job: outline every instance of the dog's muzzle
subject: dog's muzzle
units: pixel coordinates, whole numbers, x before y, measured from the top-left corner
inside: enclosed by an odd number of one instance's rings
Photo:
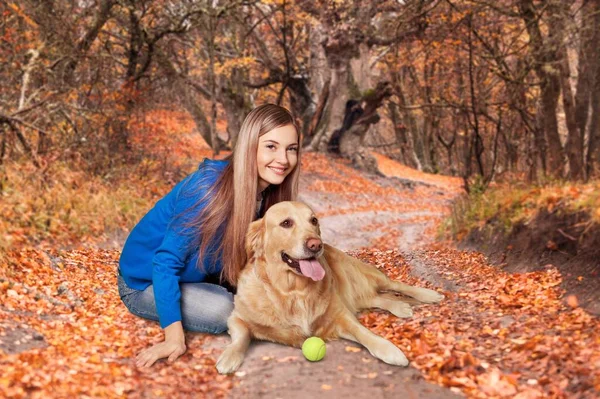
[[[325,271],[322,266],[315,257],[304,259],[294,259],[284,252],[282,252],[282,261],[297,272],[302,275],[310,278],[315,281],[318,281],[323,279],[325,275]]]

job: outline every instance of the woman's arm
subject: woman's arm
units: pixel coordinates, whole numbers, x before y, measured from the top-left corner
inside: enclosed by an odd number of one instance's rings
[[[164,330],[165,340],[146,349],[139,354],[136,359],[136,364],[141,367],[149,367],[161,358],[167,358],[170,363],[186,352],[185,340],[181,314],[181,303],[180,276],[186,266],[186,262],[191,254],[191,242],[193,236],[186,231],[185,223],[195,210],[194,203],[198,197],[189,194],[202,172],[198,172],[187,184],[182,184],[175,194],[175,200],[171,209],[171,220],[168,225],[161,245],[157,250],[152,262],[152,282],[156,307],[160,325]],[[200,189],[198,195],[204,195]]]

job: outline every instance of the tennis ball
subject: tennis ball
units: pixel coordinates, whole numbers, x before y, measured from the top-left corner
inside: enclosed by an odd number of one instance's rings
[[[313,362],[322,360],[326,353],[326,347],[325,343],[321,338],[317,337],[310,337],[303,342],[302,348],[302,352],[306,359]]]

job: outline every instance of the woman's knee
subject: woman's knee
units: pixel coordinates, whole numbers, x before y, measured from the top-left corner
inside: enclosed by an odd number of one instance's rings
[[[121,295],[121,299],[129,311],[136,316],[155,321],[159,320],[156,308],[152,286],[151,286],[142,291],[136,290],[128,288],[123,291],[125,295]]]
[[[194,287],[182,287],[182,312],[184,328],[191,331],[206,332],[216,334],[227,331],[227,320],[233,309],[233,295],[222,287],[211,284],[194,284]]]
[[[137,298],[131,296],[122,298],[122,300],[125,305],[130,312],[131,313],[139,317],[154,321],[159,321],[159,319],[155,309],[147,304],[146,301],[141,301]]]

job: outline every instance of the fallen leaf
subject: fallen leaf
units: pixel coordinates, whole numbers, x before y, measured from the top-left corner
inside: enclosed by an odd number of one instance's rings
[[[298,359],[298,356],[288,356],[277,360],[278,363],[280,363],[294,361]]]
[[[574,295],[569,295],[567,298],[567,304],[572,308],[577,308],[579,305],[577,297]]]

